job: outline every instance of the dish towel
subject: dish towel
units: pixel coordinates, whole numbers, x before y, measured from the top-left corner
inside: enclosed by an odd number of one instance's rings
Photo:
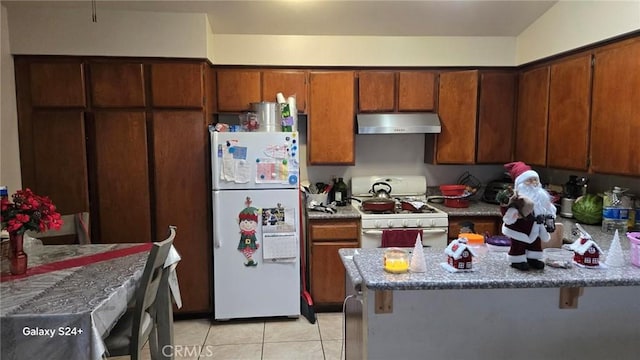
[[[381,242],[381,247],[409,247],[414,248],[416,241],[416,237],[419,235],[422,240],[422,230],[383,230]]]

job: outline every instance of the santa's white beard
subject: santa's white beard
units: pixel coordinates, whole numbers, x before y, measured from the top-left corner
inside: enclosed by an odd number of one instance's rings
[[[516,188],[518,195],[526,196],[532,200],[534,204],[534,215],[556,215],[556,208],[552,203],[550,194],[546,190],[540,186],[527,185],[526,183],[520,183]]]

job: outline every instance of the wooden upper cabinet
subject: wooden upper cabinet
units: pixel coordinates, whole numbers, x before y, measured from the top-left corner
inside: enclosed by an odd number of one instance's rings
[[[355,103],[355,75],[353,71],[339,71],[335,72],[310,72],[310,84],[307,146],[308,156],[308,164],[312,165],[327,164],[352,165],[355,163],[355,133],[354,129]]]
[[[520,74],[519,82],[518,103],[515,150],[515,160],[524,162],[530,165],[546,166],[546,161],[547,131],[548,119],[547,115],[548,111],[549,97],[549,76],[550,71],[549,66],[545,66],[524,72]]]
[[[204,63],[153,63],[151,66],[151,81],[152,103],[152,107],[196,108],[202,108],[204,105]]]
[[[374,71],[361,71],[358,75],[358,96],[359,111],[366,112],[394,111],[396,107],[395,105],[396,89],[396,72]]]
[[[402,71],[398,72],[388,71],[360,71],[359,76],[358,100],[360,112],[372,112],[411,111],[415,112],[424,111],[431,111],[435,110],[436,73],[429,71]]]
[[[33,182],[26,179],[24,185],[31,188],[35,193],[44,194],[50,197],[61,214],[71,214],[89,211],[88,175],[86,153],[84,114],[80,111],[36,111],[32,113],[33,130],[32,135],[36,140],[33,144],[35,174]]]
[[[517,72],[494,72],[480,73],[480,88],[478,112],[478,133],[476,163],[506,163],[511,161],[511,155],[513,147],[513,132],[515,120],[515,102],[517,79]]]
[[[296,100],[296,108],[299,113],[305,113],[307,110],[307,71],[291,71],[269,70],[262,72],[262,101],[275,102],[277,93],[282,92],[285,98],[294,96]]]
[[[640,39],[636,38],[629,41],[611,46],[595,52],[595,61],[593,73],[593,85],[591,131],[591,168],[594,172],[636,176],[640,176],[640,110]]]
[[[591,54],[586,54],[578,57],[560,61],[551,65],[550,73],[548,127],[547,162],[548,167],[579,170],[587,171],[588,167],[588,150],[589,122],[591,87]]]
[[[437,134],[436,157],[436,162],[444,164],[470,164],[475,162],[476,138],[477,97],[478,89],[478,70],[447,72],[440,74],[438,111],[442,128],[441,133]]]
[[[145,91],[143,69],[143,63],[94,62],[89,64],[90,74],[90,81],[92,104],[96,107],[145,107]]]
[[[250,104],[254,102],[260,102],[262,98],[261,95],[261,72],[257,70],[217,70],[217,84],[218,104],[217,108],[219,112],[238,112],[251,110]]]
[[[31,99],[32,106],[39,107],[85,107],[86,103],[84,73],[84,65],[79,61],[75,62],[35,62],[30,64],[30,77]]]
[[[402,71],[398,73],[398,111],[432,111],[435,109],[436,79],[436,73],[428,71]]]

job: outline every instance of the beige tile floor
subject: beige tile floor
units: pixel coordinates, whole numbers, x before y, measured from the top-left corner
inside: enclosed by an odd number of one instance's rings
[[[323,360],[339,360],[344,359],[343,340],[343,313],[318,313],[316,324],[311,324],[303,315],[296,319],[234,320],[227,322],[213,322],[207,319],[189,320],[181,320],[174,323],[175,360],[182,360],[288,360]],[[142,356],[144,360],[151,359],[146,348]],[[111,357],[110,360],[124,360],[130,357]]]

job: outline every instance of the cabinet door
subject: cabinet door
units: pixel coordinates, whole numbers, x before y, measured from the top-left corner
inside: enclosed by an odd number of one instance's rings
[[[290,96],[295,96],[296,100],[296,107],[298,112],[302,113],[306,112],[307,92],[307,72],[303,71],[283,71],[271,70],[262,72],[262,97],[263,101],[274,102],[276,101],[276,95],[279,91],[287,98]]]
[[[551,65],[549,92],[549,99],[547,159],[547,165],[551,167],[586,171],[588,167],[588,149],[589,119],[591,88],[591,54],[561,61]]]
[[[395,96],[396,92],[395,77],[395,72],[375,71],[361,71],[358,75],[358,98],[359,110],[362,112],[374,112],[395,111]]]
[[[242,70],[217,70],[217,77],[218,111],[223,112],[227,111],[231,112],[246,111],[250,110],[250,102],[261,102],[261,75],[260,71]]]
[[[635,39],[620,46],[608,48],[595,52],[595,61],[593,79],[591,138],[591,168],[594,172],[625,175],[640,176],[640,170],[640,105],[640,39]]]
[[[355,97],[354,72],[349,71],[341,72],[310,72],[310,101],[308,121],[308,135],[307,139],[308,161],[310,165],[328,164],[343,165],[353,165],[355,161],[354,98]]]
[[[337,250],[344,248],[357,248],[359,243],[351,242],[314,242],[311,249],[310,276],[310,290],[313,301],[319,305],[330,304],[340,304],[344,301],[345,295],[345,269]]]
[[[91,232],[98,236],[98,242],[118,243],[137,242],[148,242],[152,241],[151,232],[149,182],[147,147],[147,132],[144,111],[97,111],[93,113],[95,172],[96,188],[94,189],[96,202],[92,204],[92,215],[97,214],[99,221],[99,230]]]
[[[152,103],[153,107],[198,108],[202,108],[204,101],[204,63],[153,63],[151,66],[151,81]]]
[[[36,107],[86,107],[84,72],[84,66],[79,60],[68,62],[34,62],[30,64],[30,84],[32,105]]]
[[[143,63],[94,62],[90,63],[91,95],[93,107],[145,107],[145,93],[143,69]]]
[[[436,159],[438,163],[447,164],[445,163],[470,164],[475,162],[476,136],[477,95],[478,87],[478,71],[447,72],[440,75],[438,112],[442,127],[441,133],[437,135]]]
[[[542,166],[546,165],[547,123],[548,102],[549,98],[549,66],[543,67],[521,73],[519,80],[518,107],[517,117],[515,151],[515,159],[526,163],[529,165],[538,165]]]
[[[513,132],[515,120],[515,100],[517,76],[516,72],[491,72],[480,74],[480,86],[478,120],[477,163],[507,163],[511,161],[511,157],[513,141]]]
[[[475,233],[483,235],[488,232],[491,235],[497,235],[501,234],[501,217],[489,217],[485,216],[483,217],[449,217],[449,227],[448,236],[449,240],[456,239],[460,232],[462,225],[460,224],[467,222],[473,222]]]
[[[170,224],[177,226],[178,230],[174,243],[177,250],[186,261],[180,265],[178,273],[184,306],[178,312],[208,312],[210,308],[210,270],[211,266],[210,225],[209,196],[203,196],[209,193],[207,182],[209,171],[208,131],[202,111],[155,111],[153,114],[152,127],[154,190],[156,238],[162,238]],[[175,137],[176,129],[180,129],[181,136]]]
[[[436,79],[436,73],[427,71],[402,71],[398,73],[398,111],[433,111],[435,107]]]
[[[33,136],[36,140],[33,144],[35,171],[34,183],[24,182],[24,187],[30,187],[36,193],[49,196],[61,214],[71,214],[89,211],[87,167],[84,116],[82,111],[34,111],[32,115],[33,127]]]

